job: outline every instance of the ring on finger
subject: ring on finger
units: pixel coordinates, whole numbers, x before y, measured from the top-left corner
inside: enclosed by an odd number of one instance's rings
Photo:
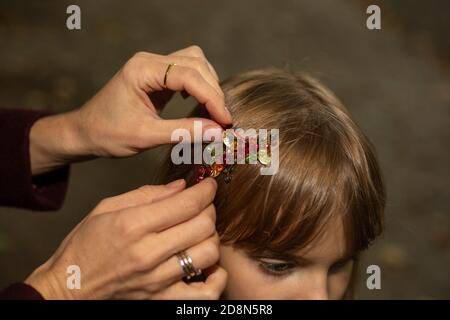
[[[176,66],[176,63],[170,63],[167,67],[166,71],[165,72],[163,83],[164,88],[168,89],[167,88],[167,83],[166,85],[167,81],[168,75],[170,71],[173,66]]]
[[[200,269],[195,268],[193,262],[192,258],[184,251],[180,251],[180,252],[176,254],[176,256],[181,267],[185,275],[187,280],[189,280],[193,277],[198,276],[202,274],[202,270]]]

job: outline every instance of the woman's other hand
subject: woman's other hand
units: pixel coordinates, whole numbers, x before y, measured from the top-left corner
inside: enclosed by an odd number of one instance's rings
[[[202,121],[203,131],[210,128],[220,128],[231,123],[231,115],[225,107],[224,96],[218,82],[218,76],[201,49],[197,46],[192,46],[165,56],[144,52],[136,53],[94,97],[79,109],[68,113],[41,118],[31,127],[30,140],[31,168],[34,175],[52,170],[68,163],[93,157],[128,157],[150,148],[171,142],[171,135],[174,130],[180,128],[188,129],[193,134],[194,120]],[[160,117],[160,112],[177,90],[191,95],[208,110],[212,120],[187,118],[166,120]],[[175,63],[167,74],[166,85],[164,79],[169,65]]]
[[[225,270],[215,265],[219,258],[219,239],[215,229],[215,209],[212,203],[216,192],[217,185],[214,179],[209,178],[186,190],[184,180],[179,180],[167,185],[143,187],[125,194],[103,200],[66,238],[52,257],[24,281],[34,287],[47,299],[218,299],[225,287],[227,276]],[[182,280],[184,274],[175,255],[184,250],[191,257],[196,268],[205,269],[209,275],[206,281],[187,284]],[[80,289],[68,289],[67,284],[67,268],[72,265],[80,267]]]

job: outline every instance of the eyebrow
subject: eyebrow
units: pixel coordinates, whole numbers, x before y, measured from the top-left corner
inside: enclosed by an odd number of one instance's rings
[[[302,257],[302,256],[287,252],[285,253],[281,253],[269,251],[266,251],[258,254],[251,254],[249,255],[255,258],[263,258],[274,259],[284,261],[293,261],[300,265],[306,265],[314,263],[309,259]],[[349,254],[347,254],[339,258],[333,262],[333,265],[350,261],[356,259],[358,255],[358,252],[352,252]]]

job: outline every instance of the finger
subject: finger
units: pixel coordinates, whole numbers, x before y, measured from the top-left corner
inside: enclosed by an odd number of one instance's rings
[[[148,204],[165,199],[179,192],[185,188],[186,184],[185,179],[180,179],[171,182],[165,185],[147,185],[123,194],[116,196],[104,199],[97,205],[91,213],[82,220],[82,222],[77,225],[64,240],[62,244],[67,243],[75,232],[82,226],[84,222],[91,220],[92,218],[101,214],[104,214],[133,207],[144,203]]]
[[[140,241],[134,245],[132,253],[138,256],[142,256],[144,261],[142,265],[143,269],[155,266],[155,262],[160,263],[169,259],[181,251],[196,245],[215,234],[215,209],[212,204],[199,214],[191,219],[167,229],[155,235],[154,233],[146,236]],[[147,248],[152,248],[151,253]],[[154,246],[156,242],[159,246]]]
[[[207,60],[206,59],[208,66],[208,67],[213,74],[217,81],[220,81],[220,79],[216,71],[209,61]]]
[[[180,66],[175,66],[171,75],[166,82],[168,88],[179,91],[184,90],[188,92],[192,96],[201,104],[205,106],[212,118],[220,123],[225,124],[231,123],[232,119],[230,112],[225,108],[224,97],[217,93],[216,89],[209,84],[196,69]]]
[[[196,269],[204,270],[215,264],[219,259],[220,253],[219,248],[220,242],[219,237],[216,232],[214,235],[198,244],[186,250],[186,254],[192,259],[192,263]],[[169,285],[182,279],[185,275],[178,259],[176,256],[172,256],[167,260],[151,271],[151,273],[147,274],[139,281],[146,282],[146,278],[161,279],[160,281]]]
[[[224,96],[223,92],[220,86],[216,77],[211,71],[205,58],[197,57],[190,57],[178,55],[172,55],[167,58],[174,62],[178,65],[189,67],[195,69],[200,72],[203,77],[207,80],[210,85],[214,87],[219,95]]]
[[[146,79],[143,80],[149,85],[143,87],[151,88],[152,86],[157,87],[162,89],[166,87],[171,90],[176,91],[186,91],[192,96],[201,104],[205,106],[212,118],[214,120],[222,124],[229,124],[233,121],[230,112],[225,108],[224,97],[217,93],[216,89],[208,83],[199,71],[193,68],[177,65],[173,66],[167,74],[165,86],[164,84],[164,79],[167,71],[168,63],[158,62],[153,62],[151,66],[154,71],[145,73]],[[155,77],[153,74],[158,74],[161,76]]]
[[[219,81],[219,77],[218,77],[217,73],[209,61],[206,57],[203,50],[198,46],[197,45],[193,45],[186,48],[184,48],[173,53],[170,55],[173,55],[188,56],[201,58],[205,60],[211,72],[217,81]]]
[[[205,282],[198,282],[187,284],[182,281],[177,282],[158,293],[155,297],[157,299],[172,299],[177,300],[181,299],[194,300],[215,300],[219,299],[226,286],[227,280],[227,274],[225,270],[219,266],[215,266],[210,269],[213,269]]]
[[[161,144],[177,143],[181,142],[184,132],[179,130],[181,129],[189,132],[192,139],[190,142],[209,142],[213,134],[215,137],[222,138],[223,128],[215,122],[209,119],[203,118],[181,118],[179,119],[160,119],[154,120],[152,127],[152,131],[157,132],[152,134],[152,139]],[[209,134],[205,135],[206,131]]]
[[[128,223],[132,222],[137,228],[141,229],[141,233],[155,232],[159,232],[175,225],[177,225],[198,215],[213,202],[217,188],[217,182],[212,178],[208,178],[203,180],[199,183],[176,194],[170,197],[148,205],[147,204],[136,207],[129,208],[124,210],[120,213]]]
[[[146,185],[126,193],[108,198],[101,201],[92,212],[92,215],[114,211],[141,205],[148,204],[165,199],[183,190],[186,185],[184,179],[180,179],[171,182],[165,185]]]
[[[205,270],[205,274],[208,274],[207,278],[205,282],[194,282],[189,285],[200,289],[205,290],[205,287],[210,289],[214,292],[218,293],[220,297],[220,295],[226,287],[227,277],[227,273],[225,269],[216,264]]]

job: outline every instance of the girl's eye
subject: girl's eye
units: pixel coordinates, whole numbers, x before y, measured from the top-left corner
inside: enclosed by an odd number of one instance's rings
[[[330,270],[332,273],[337,272],[341,270],[352,262],[356,261],[355,260],[355,258],[352,258],[350,259],[336,263],[330,268]]]
[[[284,262],[271,262],[260,260],[259,263],[260,268],[266,273],[270,275],[278,276],[282,276],[287,274],[291,272],[295,265],[294,263]]]

